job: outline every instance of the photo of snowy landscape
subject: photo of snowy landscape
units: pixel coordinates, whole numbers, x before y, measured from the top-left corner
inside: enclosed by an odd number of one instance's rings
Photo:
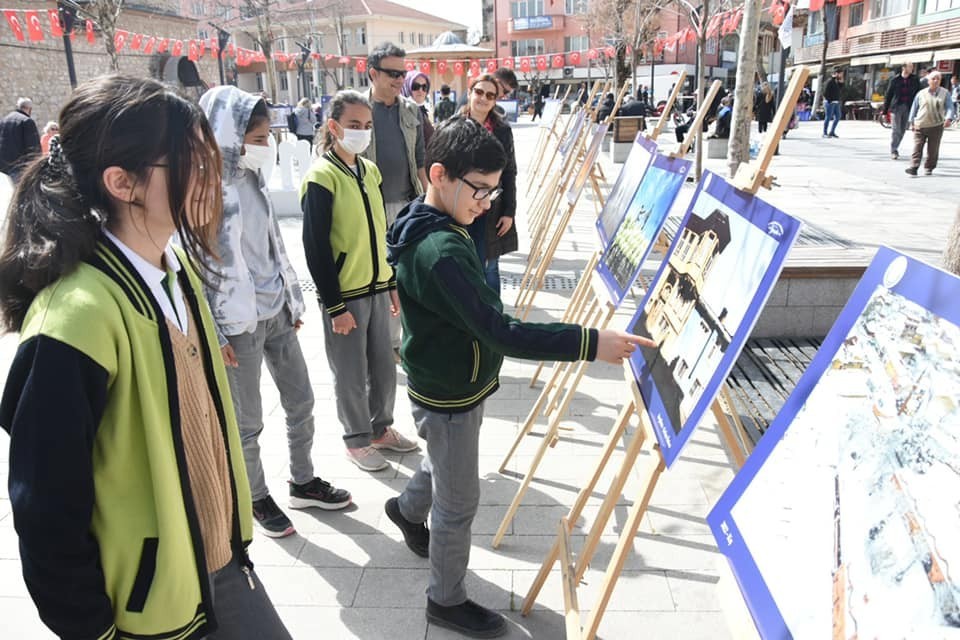
[[[748,561],[730,556],[755,618],[770,616],[758,625],[765,637],[821,638],[960,638],[960,338],[960,327],[884,286],[877,286],[815,386],[743,489],[725,515],[726,493],[709,519],[720,545],[748,549]],[[783,623],[762,604],[767,595],[775,604]],[[762,585],[752,579],[753,572],[762,577]]]

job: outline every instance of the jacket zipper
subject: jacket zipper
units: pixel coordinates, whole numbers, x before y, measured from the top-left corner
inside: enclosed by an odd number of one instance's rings
[[[350,173],[356,181],[360,190],[364,206],[371,250],[373,275],[369,287],[370,294],[376,293],[376,285],[378,281],[379,273],[379,251],[377,246],[374,220],[365,184],[360,174],[366,175],[362,168],[362,159],[357,155],[357,172],[350,171],[349,167],[344,167],[348,173]],[[335,164],[342,163],[338,157],[330,158]],[[335,156],[334,152],[330,150],[330,154]]]
[[[477,340],[472,340],[473,358],[473,368],[471,377],[470,382],[474,383],[478,380],[480,361],[480,353],[479,344]]]

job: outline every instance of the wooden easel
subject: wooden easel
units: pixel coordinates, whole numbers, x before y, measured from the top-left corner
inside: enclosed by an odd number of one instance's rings
[[[673,107],[680,94],[686,78],[686,71],[680,71],[680,74],[666,103],[657,124],[653,129],[647,139],[655,142],[663,130],[666,124],[672,116]]]
[[[685,156],[696,138],[697,132],[701,130],[708,111],[714,100],[722,85],[721,80],[714,80],[707,93],[702,104],[698,105],[698,107],[695,118],[688,131],[683,141],[670,156],[674,158],[681,158]]]
[[[560,119],[559,114],[553,120],[549,127],[542,127],[540,133],[535,149],[534,164],[529,167],[529,172],[527,188],[527,196],[533,187],[534,181],[539,174],[542,161],[550,145],[551,140],[555,138],[557,126]],[[568,86],[565,94],[563,100],[565,102],[572,88]]]
[[[561,215],[555,227],[549,223],[555,215],[556,208],[548,217],[547,223],[540,226],[544,231],[544,239],[549,238],[542,250],[538,244],[537,251],[531,250],[531,259],[527,267],[515,305],[521,319],[526,319],[533,306],[533,300],[543,285],[549,268],[560,241],[568,226],[577,204],[578,198],[572,202],[568,202],[566,209]],[[614,109],[605,121],[608,126],[612,122],[612,118],[618,109],[629,86],[625,84],[619,92]],[[589,134],[588,130],[579,143],[581,148]],[[564,194],[572,174],[562,185]],[[548,232],[552,229],[553,233]]]
[[[660,476],[666,467],[642,398],[629,367],[625,365],[625,372],[632,400],[624,406],[613,429],[610,433],[593,476],[581,490],[569,514],[561,520],[559,533],[526,597],[521,612],[528,615],[538,594],[557,559],[561,562],[568,639],[593,640],[627,556],[634,544],[636,535]],[[593,608],[585,625],[581,627],[576,589],[599,543],[601,534],[611,516],[628,477],[642,452],[648,453],[645,466],[640,476],[642,489],[630,512],[604,576],[599,600]],[[640,417],[640,427],[628,445],[620,468],[612,481],[593,526],[575,563],[571,557],[569,539],[571,524],[577,521],[634,413]],[[765,173],[773,156],[773,148],[779,141],[807,75],[803,70],[793,76],[785,98],[776,114],[771,134],[766,137],[756,163],[740,166],[737,175],[743,173],[749,177],[742,181],[744,191],[755,193],[761,187],[773,184]],[[712,409],[720,427],[720,435],[738,468],[742,466],[745,455],[734,434],[734,426],[742,431],[742,425],[738,419],[733,427],[715,398]],[[729,396],[725,390],[719,394],[729,405]],[[742,620],[742,613],[731,615],[732,620]]]

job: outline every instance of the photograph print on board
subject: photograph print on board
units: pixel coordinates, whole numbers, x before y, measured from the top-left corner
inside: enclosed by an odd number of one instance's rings
[[[706,171],[664,260],[628,329],[633,333],[653,339],[657,348],[638,347],[630,362],[667,465],[671,465],[709,407],[742,348],[781,271],[784,260],[799,231],[800,222],[754,196],[739,191],[717,175]]]
[[[634,196],[645,173],[657,150],[656,143],[646,138],[642,134],[638,133],[625,163],[609,194],[596,224],[601,240],[602,246],[606,247],[626,213],[628,205]]]
[[[678,158],[672,158],[657,154],[647,169],[633,198],[630,202],[622,221],[603,253],[597,267],[597,272],[604,283],[614,304],[619,306],[639,274],[643,263],[659,235],[690,168],[690,161]]]
[[[727,556],[758,629],[764,638],[943,638],[960,636],[960,365],[960,312],[957,307],[960,279],[886,248],[880,250],[798,385],[751,456],[707,518],[720,548]]]
[[[585,155],[572,184],[568,191],[567,196],[568,203],[572,205],[576,204],[595,164],[599,155],[603,140],[606,134],[608,126],[605,122],[595,126],[595,129]]]

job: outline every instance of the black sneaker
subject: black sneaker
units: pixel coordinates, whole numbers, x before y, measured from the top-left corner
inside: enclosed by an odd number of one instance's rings
[[[297,509],[302,509],[312,507],[316,507],[326,510],[337,510],[345,508],[352,503],[352,497],[348,491],[335,488],[329,483],[316,477],[307,483],[297,484],[289,481],[290,493],[289,507]]]
[[[267,497],[253,502],[253,516],[265,535],[276,538],[285,537],[295,533],[295,528],[287,516],[281,511],[269,494]]]
[[[906,173],[912,176],[917,176],[918,171],[918,167],[909,167],[905,169],[905,173]]]
[[[830,136],[828,137],[832,138],[837,139],[840,137],[834,133],[832,133],[828,135]]]
[[[429,531],[424,523],[414,523],[409,521],[401,514],[398,503],[397,497],[388,500],[385,504],[385,512],[391,521],[399,527],[403,535],[405,543],[412,552],[421,557],[425,558],[429,557]]]
[[[481,638],[492,638],[502,636],[508,631],[508,627],[502,615],[486,608],[468,599],[462,604],[448,607],[439,605],[427,598],[426,619],[430,623],[450,629],[470,637]]]

